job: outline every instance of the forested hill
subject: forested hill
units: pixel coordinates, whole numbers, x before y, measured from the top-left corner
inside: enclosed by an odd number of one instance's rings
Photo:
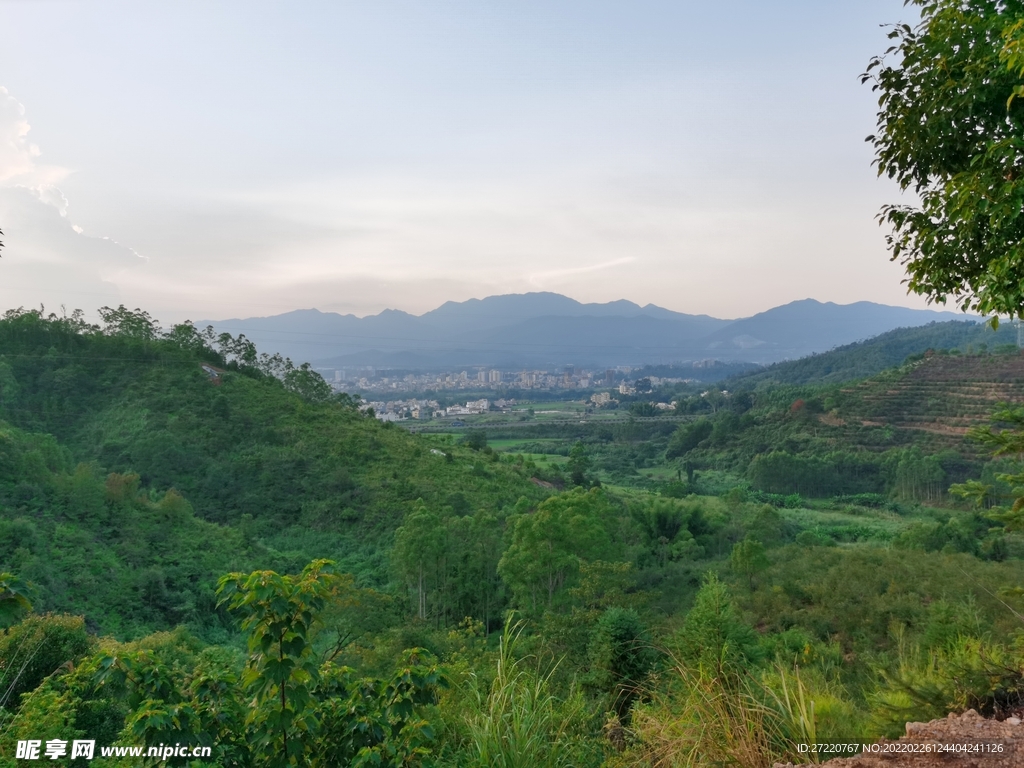
[[[82,613],[108,631],[167,627],[211,611],[215,578],[231,568],[300,568],[313,557],[332,557],[369,584],[387,580],[386,545],[392,532],[420,499],[434,509],[453,508],[463,515],[512,507],[522,496],[535,501],[545,494],[521,467],[454,445],[432,450],[415,437],[360,413],[346,397],[337,398],[315,372],[258,353],[243,339],[203,337],[187,324],[162,334],[144,313],[108,313],[106,328],[87,325],[78,318],[43,317],[37,312],[7,313],[0,324],[0,563],[41,586],[38,607]]]
[[[837,383],[870,377],[904,362],[909,356],[922,353],[929,349],[940,350],[982,351],[1016,343],[1016,330],[1012,325],[1003,324],[995,331],[985,324],[969,321],[932,322],[921,327],[899,328],[863,341],[841,346],[829,351],[794,360],[777,363],[761,370],[733,377],[728,384],[729,388],[746,387],[769,381],[787,384],[818,384]]]
[[[982,477],[1002,503],[1009,503],[1011,488],[993,478],[1016,464],[1005,456],[993,461],[990,448],[970,436],[970,429],[987,425],[1002,403],[1016,407],[1024,401],[1024,358],[1014,346],[1000,353],[944,351],[914,355],[904,364],[855,383],[797,385],[760,381],[757,387],[731,390],[718,411],[678,428],[668,442],[667,457],[680,458],[691,466],[730,472],[745,477],[756,490],[829,498],[846,494],[879,493],[915,502],[947,501],[949,485]],[[699,406],[706,398],[696,395],[680,403],[685,407]]]

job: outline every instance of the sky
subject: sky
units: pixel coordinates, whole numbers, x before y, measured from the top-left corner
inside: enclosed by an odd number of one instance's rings
[[[888,47],[882,24],[913,20],[901,0],[735,0],[727,4],[688,0],[464,2],[139,2],[0,0],[0,228],[5,232],[0,271],[0,308],[45,304],[46,308],[142,307],[165,322],[270,315],[308,307],[363,316],[391,307],[419,314],[448,301],[544,289],[595,303],[620,299],[727,318],[746,316],[799,298],[926,307],[921,298],[906,295],[901,266],[891,263],[875,216],[881,204],[901,199],[893,183],[876,177],[865,136],[874,131],[876,98],[857,78],[871,57]]]

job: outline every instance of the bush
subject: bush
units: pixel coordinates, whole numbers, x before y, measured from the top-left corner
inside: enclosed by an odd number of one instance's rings
[[[613,607],[605,611],[598,621],[589,650],[591,669],[591,684],[607,696],[609,705],[604,709],[614,711],[622,725],[628,725],[629,711],[657,660],[647,628],[635,611]]]
[[[721,680],[737,674],[762,657],[756,632],[748,625],[743,622],[729,594],[728,588],[711,572],[704,579],[693,607],[687,615],[682,628],[676,639],[676,645],[681,659],[692,665],[698,665],[713,671],[716,677]]]
[[[44,615],[29,617],[9,629],[7,633],[0,637],[0,668],[3,672],[4,688],[2,702],[5,707],[16,707],[22,694],[36,689],[44,679],[66,664],[75,663],[90,650],[92,642],[86,631],[83,618],[64,615]]]

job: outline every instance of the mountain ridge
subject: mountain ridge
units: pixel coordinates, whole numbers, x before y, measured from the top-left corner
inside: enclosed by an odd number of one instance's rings
[[[434,367],[485,365],[494,366],[545,366],[571,364],[598,367],[714,358],[768,364],[818,353],[902,327],[914,327],[931,322],[966,318],[960,313],[905,308],[863,301],[845,305],[803,298],[747,317],[732,320],[673,311],[651,304],[642,306],[627,300],[586,304],[554,292],[499,295],[459,302],[450,301],[419,316],[391,308],[362,318],[310,308],[271,316],[205,321],[219,332],[243,333],[265,351],[276,352],[323,367],[353,365],[387,365],[389,360],[412,357],[429,360]]]

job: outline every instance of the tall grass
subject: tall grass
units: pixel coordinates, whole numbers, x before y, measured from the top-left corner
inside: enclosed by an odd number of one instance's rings
[[[650,702],[633,710],[631,732],[635,744],[611,763],[618,766],[649,766],[653,768],[698,768],[727,765],[743,766],[747,768],[768,768],[787,753],[781,746],[785,741],[778,713],[765,705],[746,682],[721,680],[703,666],[695,668],[676,662],[667,674],[671,677],[666,690],[653,693]]]
[[[746,768],[768,768],[777,762],[818,762],[814,752],[798,752],[796,745],[826,742],[853,735],[863,722],[864,717],[847,698],[840,685],[818,670],[805,671],[778,663],[758,673],[735,670],[715,673],[709,665],[691,665],[675,660],[645,704],[633,709],[630,747],[621,755],[609,761],[608,768],[709,768],[723,766],[742,766]]]
[[[589,732],[591,716],[581,691],[574,684],[564,699],[557,697],[552,690],[553,669],[545,673],[538,669],[535,658],[516,658],[516,647],[523,629],[522,624],[507,623],[499,644],[494,680],[488,685],[482,685],[473,675],[465,689],[464,739],[459,764],[483,768],[569,768],[573,766],[597,765],[601,762],[600,748]]]

